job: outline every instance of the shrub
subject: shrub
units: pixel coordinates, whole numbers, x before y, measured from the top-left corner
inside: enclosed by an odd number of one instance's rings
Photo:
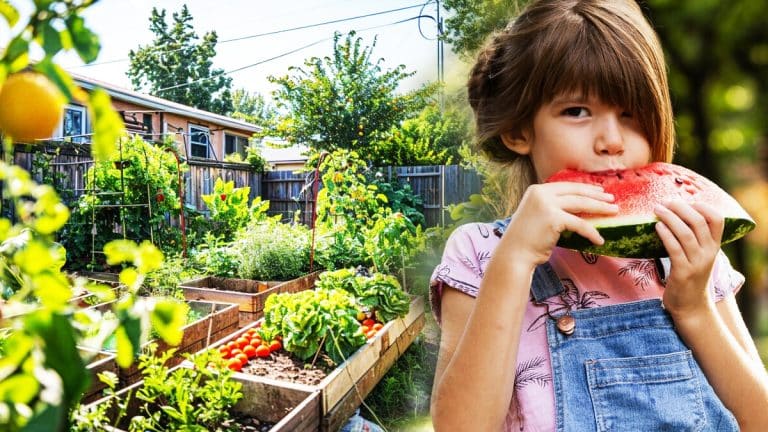
[[[295,278],[307,273],[309,268],[310,231],[302,225],[290,225],[270,219],[265,221],[252,223],[244,230],[239,233],[233,247],[240,257],[240,277],[244,279],[263,280],[287,280]]]

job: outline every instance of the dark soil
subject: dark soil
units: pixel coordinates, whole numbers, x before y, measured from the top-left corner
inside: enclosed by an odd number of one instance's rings
[[[254,375],[277,380],[308,385],[318,385],[336,366],[334,362],[324,353],[320,353],[312,366],[312,358],[306,362],[296,358],[284,350],[280,350],[272,353],[267,357],[261,358],[253,358],[243,367],[241,372]]]
[[[222,423],[221,427],[224,429],[237,425],[240,432],[267,432],[272,429],[275,423],[272,423],[258,420],[258,419],[243,415],[239,413],[234,413],[232,420]]]

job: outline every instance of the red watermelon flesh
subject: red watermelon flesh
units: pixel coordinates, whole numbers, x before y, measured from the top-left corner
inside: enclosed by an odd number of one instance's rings
[[[691,170],[674,164],[655,162],[640,168],[590,173],[573,170],[563,170],[552,175],[546,182],[566,181],[602,185],[605,191],[614,195],[620,211],[613,217],[595,216],[587,214],[578,215],[589,220],[598,230],[605,240],[605,245],[597,246],[574,232],[562,232],[558,246],[604,255],[631,258],[651,258],[669,256],[655,230],[654,226],[658,219],[653,211],[656,205],[667,201],[682,200],[686,202],[704,202],[719,210],[726,219],[722,242],[727,243],[742,237],[755,227],[755,222],[736,200],[713,182]]]

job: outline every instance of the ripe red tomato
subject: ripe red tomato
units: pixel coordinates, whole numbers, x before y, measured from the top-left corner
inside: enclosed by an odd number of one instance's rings
[[[259,357],[268,357],[270,354],[270,350],[268,346],[264,345],[260,345],[260,346],[256,348],[256,355]]]
[[[221,200],[224,201],[226,200],[227,196],[226,194],[221,194],[220,197]]]
[[[280,341],[279,340],[275,340],[271,342],[268,347],[269,347],[270,352],[274,352],[280,350],[282,347],[282,345]]]
[[[227,367],[231,370],[236,371],[240,371],[242,368],[242,364],[239,358],[233,358],[229,359],[227,363]]]
[[[256,349],[253,345],[248,345],[243,348],[243,352],[249,359],[255,357],[256,355]]]
[[[231,356],[229,348],[225,346],[223,346],[218,349],[222,356],[222,358],[227,359]]]
[[[372,319],[369,318],[362,321],[362,323],[363,325],[368,327],[371,328],[375,323],[376,322]]]

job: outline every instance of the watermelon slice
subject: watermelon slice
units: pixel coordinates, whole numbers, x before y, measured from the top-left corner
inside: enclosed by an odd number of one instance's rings
[[[605,245],[597,246],[574,232],[563,232],[558,243],[562,247],[603,255],[632,258],[653,258],[669,256],[653,228],[658,219],[653,210],[656,205],[667,200],[683,200],[689,202],[706,202],[721,211],[725,218],[723,244],[739,239],[755,227],[755,222],[734,198],[710,180],[686,168],[669,163],[655,162],[640,168],[605,172],[589,173],[572,170],[563,170],[551,176],[546,182],[567,181],[602,185],[605,191],[614,195],[620,212],[614,217],[594,216],[587,214],[580,215],[593,223],[605,240]]]

